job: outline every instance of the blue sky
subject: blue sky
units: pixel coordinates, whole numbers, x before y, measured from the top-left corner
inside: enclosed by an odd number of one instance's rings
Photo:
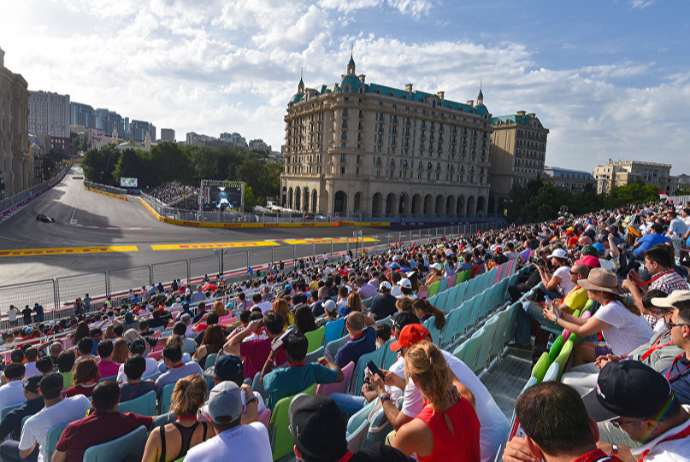
[[[222,131],[239,132],[248,139],[262,138],[278,150],[283,143],[285,106],[295,90],[302,67],[307,87],[339,81],[353,44],[358,73],[366,73],[368,81],[402,88],[408,82],[427,92],[445,91],[448,99],[459,101],[475,99],[482,79],[486,106],[496,116],[523,110],[536,113],[550,132],[547,148],[547,165],[592,171],[594,166],[616,158],[672,163],[672,174],[690,173],[690,130],[686,121],[690,104],[689,2],[662,0],[605,0],[572,2],[495,0],[491,2],[423,0],[320,0],[316,2],[275,0],[208,1],[146,0],[3,0],[0,6],[0,45],[6,52],[5,65],[26,78],[31,90],[50,90],[71,95],[72,100],[114,110],[129,117],[153,122],[158,128],[173,127],[179,140],[190,130],[216,136]]]

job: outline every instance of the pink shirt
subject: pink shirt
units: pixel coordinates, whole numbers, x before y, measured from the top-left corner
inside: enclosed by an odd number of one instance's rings
[[[120,364],[115,362],[111,360],[102,360],[98,362],[99,371],[101,378],[116,376],[118,375]]]

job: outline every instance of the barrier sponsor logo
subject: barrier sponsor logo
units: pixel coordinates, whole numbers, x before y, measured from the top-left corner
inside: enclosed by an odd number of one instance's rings
[[[249,241],[245,242],[231,242],[209,243],[185,244],[175,244],[151,245],[152,250],[156,251],[177,250],[188,250],[207,249],[230,248],[258,247],[279,246],[280,244],[274,241]]]
[[[319,244],[329,244],[332,242],[335,244],[339,244],[348,242],[348,238],[335,238],[331,239],[327,238],[316,238],[314,239],[286,239],[281,241],[285,243],[291,245]],[[375,242],[375,238],[350,238],[349,241],[353,244],[356,242]]]
[[[0,250],[0,257],[13,257],[32,256],[55,255],[83,254],[90,253],[101,253],[124,252],[134,252],[138,251],[137,246],[96,246],[92,247],[80,247],[58,248],[28,249]]]

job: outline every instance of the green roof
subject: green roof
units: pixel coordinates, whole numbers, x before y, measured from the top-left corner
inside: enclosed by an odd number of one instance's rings
[[[355,66],[355,63],[352,55],[351,55],[348,65],[349,66]]]
[[[492,117],[491,121],[493,125],[509,124],[511,123],[516,124],[520,124],[529,125],[533,117],[528,115],[522,116],[515,114],[511,115]],[[537,127],[544,128],[538,118],[534,117],[537,123]]]

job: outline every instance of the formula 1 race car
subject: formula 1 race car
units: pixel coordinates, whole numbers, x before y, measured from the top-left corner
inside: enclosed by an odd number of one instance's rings
[[[47,216],[43,214],[40,214],[36,216],[36,220],[38,221],[45,222],[55,222],[55,219]]]

